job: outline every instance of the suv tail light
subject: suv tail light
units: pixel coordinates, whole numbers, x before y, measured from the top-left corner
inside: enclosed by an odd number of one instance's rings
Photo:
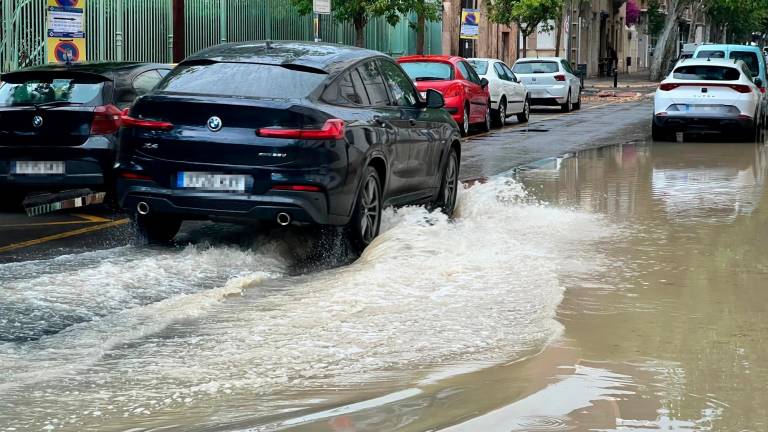
[[[94,115],[91,126],[90,135],[105,135],[112,134],[118,131],[121,125],[121,111],[114,105],[95,106]]]
[[[670,83],[664,83],[659,86],[659,90],[666,91],[670,91],[676,88],[680,87],[680,84]]]
[[[557,81],[565,81],[566,79],[565,75],[559,74],[557,75],[555,75],[554,78]]]
[[[444,92],[444,98],[455,97],[457,97],[461,95],[463,91],[462,86],[459,84],[455,84],[446,88]]]
[[[134,118],[129,115],[129,109],[125,109],[122,113],[121,118],[122,126],[130,128],[131,127],[152,130],[161,130],[166,131],[171,129],[175,126],[169,122],[150,120]]]
[[[317,140],[327,139],[338,140],[344,138],[345,126],[345,122],[340,119],[328,119],[320,129],[301,129],[275,128],[271,127],[258,129],[256,134],[262,137],[273,138],[298,139]]]

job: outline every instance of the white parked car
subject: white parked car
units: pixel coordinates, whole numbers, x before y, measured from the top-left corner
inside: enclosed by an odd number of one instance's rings
[[[527,122],[530,114],[530,103],[527,90],[508,66],[502,60],[487,58],[468,58],[468,62],[472,65],[480,77],[488,80],[491,99],[491,108],[494,121],[498,126],[503,126],[509,116],[516,115],[519,122]]]
[[[661,82],[655,94],[652,136],[657,141],[671,139],[676,132],[737,131],[742,139],[752,139],[760,122],[761,116],[761,93],[759,88],[762,84],[759,78],[753,78],[750,70],[743,61],[727,59],[696,59],[681,60],[668,77]]]
[[[563,112],[568,112],[574,109],[581,109],[581,82],[567,60],[557,57],[542,57],[540,58],[523,58],[515,62],[512,70],[528,90],[531,105],[560,106]]]

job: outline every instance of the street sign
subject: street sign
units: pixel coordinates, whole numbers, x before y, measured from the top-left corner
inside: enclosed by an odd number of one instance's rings
[[[463,39],[478,39],[479,35],[479,29],[480,13],[479,9],[462,9],[461,19],[460,38]]]
[[[67,63],[82,62],[86,60],[85,8],[86,0],[47,0],[47,30],[46,34],[47,58],[48,63]]]
[[[331,0],[313,0],[313,12],[316,14],[331,14]]]

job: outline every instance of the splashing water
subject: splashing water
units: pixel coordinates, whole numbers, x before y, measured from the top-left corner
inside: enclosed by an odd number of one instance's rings
[[[49,291],[62,295],[81,286],[91,287],[79,293],[88,307],[105,312],[99,317],[35,341],[0,343],[0,424],[10,427],[94,428],[159,427],[166,425],[222,425],[246,415],[253,418],[302,407],[279,399],[286,393],[324,387],[360,386],[432,364],[508,361],[530,354],[558,335],[562,326],[553,318],[563,292],[561,278],[595,270],[598,261],[584,251],[584,245],[615,234],[600,216],[531,203],[520,184],[510,179],[500,178],[462,191],[454,221],[416,206],[386,212],[381,234],[354,264],[299,276],[284,276],[285,262],[273,247],[246,251],[217,247],[201,250],[191,246],[180,253],[102,263],[89,270],[9,282],[15,286],[38,287],[37,296]],[[104,311],[105,305],[128,298],[152,298],[157,291],[165,293],[159,302],[134,301],[129,309]],[[185,288],[202,284],[211,274],[231,278],[219,288],[199,290]],[[96,276],[107,265],[115,266],[111,283]],[[99,283],[107,284],[111,300],[99,302]],[[135,290],[144,291],[139,297],[130,295]]]

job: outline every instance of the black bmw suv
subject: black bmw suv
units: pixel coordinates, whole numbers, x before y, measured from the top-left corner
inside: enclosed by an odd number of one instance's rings
[[[298,223],[343,226],[353,248],[360,251],[378,234],[382,210],[386,206],[425,203],[452,213],[455,204],[461,151],[457,125],[443,107],[443,96],[434,90],[420,96],[410,79],[390,57],[374,51],[338,45],[287,41],[261,41],[226,44],[208,48],[184,60],[149,94],[138,99],[122,119],[117,170],[117,194],[121,206],[132,214],[139,232],[150,242],[167,242],[177,234],[182,220],[208,220],[234,222],[273,221],[280,225]]]
[[[114,189],[109,179],[115,160],[115,148],[119,126],[121,110],[131,104],[136,97],[149,92],[172,67],[164,64],[113,62],[69,65],[45,65],[3,74],[0,87],[0,199],[4,204],[17,205],[27,192],[36,191],[54,192],[69,189],[86,188],[103,191]]]

